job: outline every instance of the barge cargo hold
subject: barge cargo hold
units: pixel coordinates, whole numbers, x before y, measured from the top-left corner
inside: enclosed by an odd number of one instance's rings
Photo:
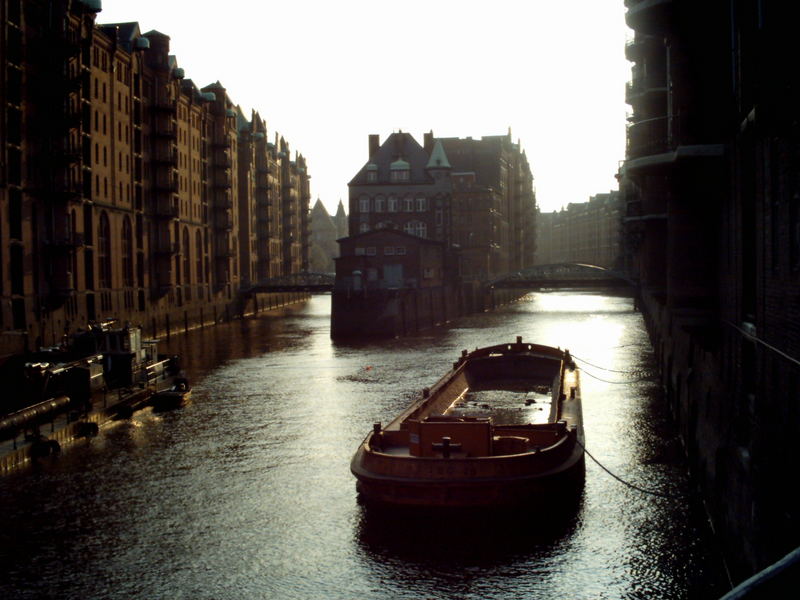
[[[368,504],[426,507],[459,507],[526,506],[578,493],[584,477],[584,445],[579,372],[567,350],[523,342],[518,336],[516,342],[463,352],[453,368],[419,399],[383,429],[377,422],[351,460],[351,471],[355,475],[360,498]]]

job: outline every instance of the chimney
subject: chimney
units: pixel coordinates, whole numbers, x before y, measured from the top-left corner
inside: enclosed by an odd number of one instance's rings
[[[427,154],[430,155],[433,149],[433,145],[434,141],[432,129],[430,132],[424,133],[424,142],[423,147]]]
[[[371,134],[368,136],[369,142],[369,157],[371,158],[378,150],[380,146],[380,138],[379,134]]]

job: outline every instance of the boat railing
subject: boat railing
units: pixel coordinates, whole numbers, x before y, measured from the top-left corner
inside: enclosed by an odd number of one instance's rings
[[[552,446],[519,454],[475,456],[465,456],[463,452],[451,453],[450,457],[436,456],[424,457],[394,454],[374,450],[364,453],[361,460],[361,468],[368,472],[396,476],[412,479],[442,480],[464,478],[510,478],[526,476],[533,472],[543,472],[560,467],[573,455],[576,445],[577,435],[575,430],[569,430],[567,435],[563,436]]]
[[[464,350],[460,359],[475,358],[493,355],[502,355],[523,352],[531,353],[554,359],[562,360],[564,357],[564,352],[559,348],[530,343],[523,343],[520,336],[516,342],[503,344],[477,349],[471,352]]]

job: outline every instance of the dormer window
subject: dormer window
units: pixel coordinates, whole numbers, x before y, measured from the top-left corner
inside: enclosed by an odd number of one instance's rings
[[[394,183],[406,182],[410,180],[410,174],[409,170],[396,170],[391,172],[391,182]]]
[[[377,182],[378,169],[377,165],[373,163],[369,163],[366,168],[367,169],[366,176],[368,183],[373,183]]]
[[[390,164],[390,181],[393,183],[409,182],[410,178],[410,164],[401,158],[399,158]]]

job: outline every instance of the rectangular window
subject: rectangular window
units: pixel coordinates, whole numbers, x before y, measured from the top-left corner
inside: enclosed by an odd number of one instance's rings
[[[395,252],[397,256],[398,255],[406,255],[406,248],[404,247],[397,247]]]
[[[363,247],[356,247],[355,250],[355,256],[364,256],[365,254],[365,248]]]
[[[388,256],[396,254],[395,253],[395,247],[389,246],[385,247],[384,248],[384,255]]]
[[[376,256],[376,247],[367,247],[366,250],[366,255],[369,256]]]

